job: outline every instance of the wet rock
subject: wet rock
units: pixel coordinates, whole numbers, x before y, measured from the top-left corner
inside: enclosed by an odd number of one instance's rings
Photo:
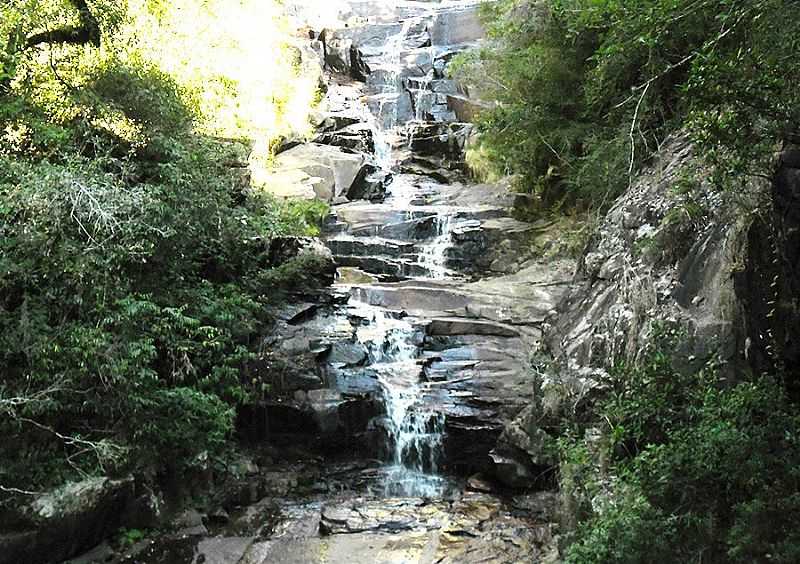
[[[361,200],[382,201],[386,193],[386,184],[390,180],[391,176],[387,173],[379,171],[375,166],[369,165],[365,165],[346,193],[347,200]]]
[[[328,354],[326,361],[335,366],[353,366],[358,365],[365,361],[367,357],[367,351],[363,344],[355,341],[336,342],[331,348]]]
[[[335,146],[363,153],[370,153],[374,151],[374,143],[371,129],[366,125],[362,123],[358,123],[341,129],[337,128],[331,131],[321,133],[314,138],[314,143]]]
[[[308,392],[308,404],[313,414],[314,420],[319,430],[325,434],[333,434],[339,429],[339,408],[345,401],[341,393],[335,390],[327,389],[321,389]]]
[[[273,497],[267,497],[245,507],[239,512],[235,516],[231,525],[231,529],[235,534],[243,536],[268,536],[272,534],[280,519],[281,512],[280,507],[280,502]]]
[[[197,546],[197,555],[194,561],[206,564],[229,564],[239,562],[256,539],[248,537],[210,537],[201,540]]]
[[[443,184],[449,184],[455,181],[458,176],[455,172],[447,170],[443,168],[433,169],[413,163],[400,165],[400,171],[405,174],[410,174],[429,178],[434,181]]]
[[[351,77],[356,80],[364,82],[366,81],[368,76],[371,72],[369,65],[365,61],[362,51],[354,45],[351,45],[349,51],[349,72]]]
[[[322,387],[323,383],[317,367],[316,358],[314,354],[307,354],[308,350],[302,350],[300,355],[297,351],[287,350],[267,353],[259,359],[250,363],[248,370],[251,379],[267,385],[273,394],[290,395],[297,391],[307,391]]]
[[[552,537],[549,527],[513,516],[494,497],[477,494],[469,494],[451,503],[429,502],[414,499],[354,500],[349,503],[325,506],[320,517],[320,528],[324,535],[326,562],[341,563],[356,561],[372,561],[379,554],[379,562],[409,561],[424,564],[442,563],[515,562],[539,561],[543,553],[552,551]],[[318,545],[317,539],[295,540],[295,554],[303,554],[307,563],[322,562],[322,558],[313,554]]]
[[[397,259],[367,256],[337,256],[338,264],[342,266],[355,267],[364,272],[390,276],[395,281],[411,277],[428,275],[428,272],[423,265],[404,259]]]
[[[387,239],[381,240],[372,238],[368,240],[363,240],[354,237],[347,236],[340,238],[328,238],[327,245],[335,256],[339,255],[360,256],[374,256],[381,255],[395,258],[399,258],[404,255],[414,252],[416,246],[412,243]]]
[[[494,452],[489,455],[492,462],[492,474],[505,485],[515,488],[525,488],[530,487],[534,482],[535,477],[527,460],[520,460],[511,456]]]
[[[180,513],[177,517],[173,519],[172,524],[177,530],[178,536],[203,536],[209,533],[204,523],[204,515],[195,509],[189,508]]]
[[[421,123],[413,125],[409,131],[411,149],[417,154],[443,156],[453,160],[461,160],[463,151],[472,129],[471,124],[455,123],[448,124],[442,123]]]
[[[466,485],[467,489],[475,492],[486,493],[491,493],[495,491],[495,487],[483,474],[474,474],[468,478]]]
[[[459,318],[436,318],[431,320],[428,326],[428,334],[433,336],[438,335],[463,335],[467,334],[476,335],[492,335],[504,337],[519,337],[519,331],[512,327],[488,321],[475,320]]]

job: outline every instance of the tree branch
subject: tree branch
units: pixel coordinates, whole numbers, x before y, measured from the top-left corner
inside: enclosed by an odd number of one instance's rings
[[[92,13],[85,0],[69,0],[78,12],[80,27],[69,26],[50,31],[46,31],[29,36],[24,43],[26,49],[42,44],[62,43],[69,44],[91,44],[99,48],[101,40],[100,24]]]

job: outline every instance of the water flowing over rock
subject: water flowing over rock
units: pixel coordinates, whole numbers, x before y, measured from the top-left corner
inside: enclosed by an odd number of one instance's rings
[[[262,406],[256,437],[273,442],[311,441],[328,453],[345,448],[384,460],[374,491],[381,497],[367,503],[391,514],[389,499],[400,498],[415,518],[364,517],[371,509],[352,511],[339,502],[323,507],[319,530],[335,540],[339,535],[412,534],[437,528],[420,522],[413,498],[440,499],[457,494],[459,477],[481,471],[505,475],[491,452],[504,429],[532,400],[534,389],[527,358],[538,343],[546,314],[555,308],[570,279],[572,266],[568,261],[544,265],[530,259],[529,244],[539,228],[510,218],[513,197],[507,184],[473,185],[463,170],[464,151],[473,126],[458,121],[469,101],[469,93],[447,77],[446,68],[453,55],[482,39],[475,2],[401,2],[393,10],[355,1],[348,27],[313,32],[322,44],[321,57],[330,76],[314,143],[363,158],[362,181],[343,191],[328,179],[324,196],[334,204],[324,238],[340,269],[332,300],[309,299],[275,314],[278,321],[266,348],[278,351],[283,374],[293,374],[283,399],[274,398]],[[445,561],[472,561],[454,550]],[[517,554],[535,554],[535,542]],[[360,554],[364,548],[356,541],[350,548]],[[490,491],[492,481],[474,481]],[[299,146],[282,154],[310,151]],[[487,548],[485,555],[500,554],[496,548]],[[314,174],[315,162],[302,166]],[[277,542],[270,551],[283,550]]]
[[[545,267],[526,261],[526,248],[537,229],[509,217],[512,198],[507,185],[472,185],[462,169],[464,150],[473,126],[460,122],[450,99],[469,100],[469,94],[445,72],[453,55],[480,41],[484,33],[477,18],[477,2],[402,2],[392,12],[385,7],[370,12],[362,3],[351,3],[355,17],[348,26],[311,33],[323,43],[322,62],[331,75],[321,109],[320,132],[315,143],[330,143],[334,152],[346,147],[362,157],[368,168],[363,189],[327,189],[324,196],[334,203],[325,237],[340,269],[337,287],[348,295],[347,303],[315,309],[302,323],[281,325],[276,330],[296,372],[312,372],[310,365],[299,365],[296,359],[309,357],[302,347],[319,356],[314,370],[329,400],[315,407],[306,389],[281,404],[284,411],[290,404],[299,418],[309,409],[318,413],[312,420],[329,422],[315,429],[324,434],[339,435],[344,429],[333,413],[352,401],[383,405],[382,412],[349,432],[364,439],[363,450],[384,458],[391,468],[385,490],[394,495],[441,495],[447,486],[441,475],[493,469],[489,453],[504,428],[532,397],[526,358],[540,336],[538,325],[556,304],[569,277],[569,263]],[[490,272],[509,275],[495,280],[476,281]],[[298,146],[282,154],[312,151]],[[367,357],[341,353],[368,350]]]

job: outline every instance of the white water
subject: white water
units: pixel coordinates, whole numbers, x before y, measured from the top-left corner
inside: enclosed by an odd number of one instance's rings
[[[436,216],[437,233],[431,242],[425,244],[420,254],[419,259],[420,264],[424,266],[429,273],[430,278],[440,280],[445,279],[449,276],[451,271],[447,267],[447,251],[452,245],[453,218],[450,214],[441,213]]]
[[[442,446],[445,419],[443,414],[431,410],[425,406],[423,400],[425,393],[424,385],[420,380],[422,368],[417,362],[421,337],[408,320],[395,318],[391,313],[364,304],[362,311],[370,317],[371,324],[359,328],[357,332],[358,339],[367,346],[370,356],[370,366],[376,373],[383,390],[386,410],[385,424],[390,450],[390,465],[385,486],[385,494],[391,495],[433,497],[441,495],[446,482],[438,475],[438,461]]]
[[[391,170],[393,164],[392,149],[396,139],[396,128],[398,120],[398,107],[401,89],[402,89],[401,76],[403,70],[402,57],[405,42],[411,29],[422,21],[419,17],[406,19],[398,33],[388,38],[379,68],[387,73],[386,82],[382,88],[377,115],[374,122],[375,128],[373,134],[376,161],[382,169]]]
[[[440,497],[446,488],[446,481],[439,473],[439,462],[443,445],[445,422],[445,414],[431,406],[430,393],[422,379],[423,369],[419,361],[423,336],[411,321],[380,308],[361,303],[354,303],[358,316],[365,318],[369,323],[358,328],[357,337],[369,350],[369,370],[373,371],[381,386],[386,413],[383,422],[387,438],[389,464],[385,485],[385,495]],[[388,39],[373,71],[385,72],[380,91],[373,95],[373,103],[367,122],[371,124],[377,165],[386,172],[392,172],[396,166],[398,153],[393,150],[402,145],[408,129],[408,123],[401,123],[399,105],[407,94],[404,82],[405,47],[413,30],[418,28],[432,12],[407,18],[397,33]],[[404,214],[408,220],[433,212],[436,232],[429,240],[417,243],[419,265],[424,267],[428,278],[442,280],[453,274],[447,267],[448,250],[452,244],[454,213],[451,209],[417,205],[424,202],[425,190],[420,187],[420,176],[395,173],[384,205]],[[431,90],[431,83],[436,74],[432,67],[425,76],[417,78],[413,93],[415,100],[414,114],[408,118],[416,122],[424,122],[427,115],[425,101],[436,95]],[[434,49],[429,47],[427,51],[433,68]]]

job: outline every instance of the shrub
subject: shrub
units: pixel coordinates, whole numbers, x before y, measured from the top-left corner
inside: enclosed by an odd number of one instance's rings
[[[800,70],[797,58],[786,55],[797,51],[794,30],[800,23],[800,16],[793,3],[786,0],[707,1],[681,0],[652,0],[647,2],[576,0],[505,0],[484,4],[483,13],[492,42],[454,66],[456,74],[468,81],[479,83],[487,96],[500,102],[480,117],[484,154],[492,156],[499,171],[518,173],[525,178],[521,188],[540,197],[543,208],[558,205],[605,208],[628,185],[634,172],[657,150],[669,133],[684,127],[689,129],[702,153],[715,168],[715,179],[720,186],[737,185],[753,174],[770,175],[774,144],[796,136],[800,112],[800,95],[787,78]]]
[[[247,176],[248,147],[256,140],[221,139],[201,134],[209,115],[201,110],[202,84],[187,84],[143,54],[160,50],[134,34],[130,24],[140,16],[149,22],[136,32],[167,31],[136,11],[144,8],[137,1],[120,8],[104,2],[89,2],[102,30],[103,50],[87,45],[42,44],[39,52],[20,50],[18,40],[46,25],[70,25],[75,17],[72,3],[48,1],[0,6],[0,326],[0,474],[0,503],[9,502],[8,489],[35,490],[89,474],[136,470],[167,463],[180,471],[201,452],[218,453],[230,433],[236,406],[262,391],[257,382],[244,382],[240,369],[253,358],[269,320],[266,311],[294,289],[317,285],[314,259],[294,260],[273,271],[269,262],[269,240],[277,235],[315,233],[328,209],[322,204],[279,201],[251,190]],[[268,124],[243,124],[240,131],[270,135]],[[170,14],[175,19],[171,6],[155,2]]]
[[[796,562],[800,554],[800,414],[777,381],[767,377],[726,386],[709,371],[685,375],[673,368],[669,355],[658,352],[642,367],[621,372],[617,392],[602,403],[599,416],[609,424],[606,439],[609,463],[607,475],[613,485],[607,503],[600,503],[578,526],[566,555],[569,562],[638,563],[670,561],[683,562]],[[583,478],[583,482],[600,479],[596,474]]]

